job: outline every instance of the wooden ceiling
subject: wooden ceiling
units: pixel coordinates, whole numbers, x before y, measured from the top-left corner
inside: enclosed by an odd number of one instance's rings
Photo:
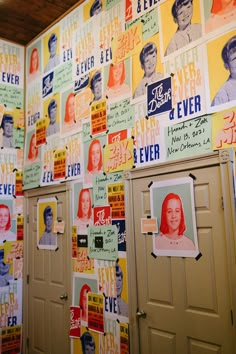
[[[26,45],[38,35],[52,24],[58,20],[67,12],[82,3],[83,0],[41,0],[0,0],[0,38],[15,42],[22,45]]]

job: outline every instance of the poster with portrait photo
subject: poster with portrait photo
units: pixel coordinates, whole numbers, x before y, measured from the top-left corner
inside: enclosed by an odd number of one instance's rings
[[[93,196],[92,189],[90,188],[83,187],[83,183],[81,181],[77,181],[73,183],[72,184],[72,197],[72,206],[73,224],[77,229],[77,234],[87,234],[88,230],[88,226],[92,226],[93,224]]]
[[[55,250],[57,247],[57,234],[53,232],[54,223],[57,219],[57,200],[54,196],[50,198],[42,198],[38,200],[37,207],[37,245],[39,249]]]
[[[150,188],[151,208],[151,213],[152,217],[157,217],[158,226],[159,232],[153,236],[153,250],[155,255],[160,256],[194,257],[195,257],[199,254],[196,225],[193,180],[191,177],[180,178],[162,181],[153,183]]]
[[[98,287],[97,280],[95,276],[96,275],[91,275],[79,273],[74,273],[72,282],[73,282],[72,304],[74,306],[80,306],[81,310],[81,324],[87,325],[87,313],[88,301],[87,295],[88,297],[88,292],[92,292],[96,293],[98,291]]]
[[[3,244],[7,241],[15,241],[17,240],[16,231],[16,220],[14,219],[13,206],[13,198],[3,198],[5,199],[0,199],[0,246],[5,245]]]
[[[23,149],[24,145],[24,113],[22,109],[4,109],[4,106],[0,106],[0,144],[1,148],[10,148],[10,149],[14,148]]]
[[[145,99],[147,90],[147,85],[160,80],[164,78],[164,71],[163,66],[161,62],[160,52],[159,33],[158,33],[144,41],[140,45],[138,53],[133,55],[132,60],[132,86],[134,103]]]
[[[39,163],[41,159],[41,148],[36,146],[36,134],[35,129],[31,129],[26,132],[25,144],[24,155],[24,162],[26,165],[30,165],[34,163]]]
[[[236,0],[202,0],[202,9],[204,14],[204,18],[205,26],[204,25],[205,34],[208,35],[225,32],[225,30],[231,27],[235,26],[236,16]]]
[[[60,132],[60,114],[61,116],[60,107],[60,97],[59,93],[58,93],[46,98],[43,102],[43,117],[41,118],[46,118],[47,122],[46,135],[48,137],[56,134]]]
[[[205,76],[206,80],[206,86],[208,89],[206,92],[207,108],[209,113],[221,111],[227,109],[236,105],[236,30],[234,30],[226,33],[211,40],[206,43],[206,49],[207,57],[205,61],[207,64],[207,69],[208,71]]]
[[[46,73],[55,69],[60,63],[60,28],[58,25],[57,27],[51,28],[44,36],[42,40],[43,42],[43,72]]]
[[[85,175],[84,184],[88,186],[92,186],[93,178],[94,175],[103,172],[103,147],[106,145],[107,141],[107,136],[105,135],[99,135],[99,136],[84,143],[84,167]]]
[[[160,29],[161,55],[163,61],[164,61],[171,56],[181,53],[201,43],[202,39],[202,25],[200,0],[168,0],[160,5],[159,17]],[[165,24],[168,23],[168,26]]]
[[[75,98],[75,94],[72,87],[62,92],[61,93],[61,100],[60,98],[61,106],[60,122],[61,130],[60,128],[61,134],[62,138],[63,137],[74,134],[82,130],[82,124],[80,120],[76,119]]]
[[[32,83],[40,77],[42,70],[42,47],[41,40],[37,40],[39,41],[34,42],[31,46],[26,49],[26,69],[27,83],[30,84]]]
[[[126,98],[131,96],[131,58],[126,59],[121,61],[115,64],[111,63],[104,67],[104,97],[111,102],[117,101],[121,101],[121,99]]]

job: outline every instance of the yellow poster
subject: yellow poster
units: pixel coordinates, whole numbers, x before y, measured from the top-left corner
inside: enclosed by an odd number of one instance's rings
[[[142,23],[139,22],[117,36],[113,39],[112,43],[113,63],[116,63],[129,57],[136,53],[139,48],[138,47],[142,42]]]
[[[133,140],[134,139],[130,138],[111,144],[107,145],[104,148],[104,170],[107,174],[108,173],[130,169],[131,169],[134,164],[133,151]]]
[[[57,150],[54,154],[54,172],[53,174],[54,180],[58,179],[62,179],[66,177],[66,149],[60,149],[62,150]]]
[[[42,145],[46,143],[46,128],[47,124],[46,122],[46,118],[43,118],[36,121],[36,146],[38,146]]]
[[[236,147],[236,107],[232,107],[234,108],[213,114],[212,119],[212,148],[213,150],[229,148],[234,147]]]

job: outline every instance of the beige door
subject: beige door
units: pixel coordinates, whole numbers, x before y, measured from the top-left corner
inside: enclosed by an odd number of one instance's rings
[[[129,247],[130,272],[136,272],[136,278],[130,281],[132,299],[131,304],[131,353],[140,354],[231,354],[235,352],[234,344],[235,330],[233,318],[230,275],[228,266],[230,262],[226,237],[223,205],[222,204],[221,173],[220,166],[215,164],[215,159],[211,167],[209,162],[203,167],[182,163],[170,166],[165,166],[147,171],[131,173],[132,181],[128,182],[129,196],[132,200],[128,208],[127,212],[134,221],[128,232],[131,239]],[[161,257],[154,258],[151,254],[153,250],[152,245],[152,236],[141,234],[141,218],[150,215],[150,202],[149,185],[151,181],[158,181],[188,176],[190,173],[195,177],[194,186],[196,213],[199,246],[202,256],[198,261],[193,258]],[[132,296],[137,286],[137,297]]]
[[[24,353],[35,354],[66,354],[70,352],[69,345],[69,310],[71,302],[71,269],[70,265],[71,245],[69,214],[69,191],[65,191],[65,186],[62,188],[41,188],[35,192],[28,192],[26,195],[26,208],[28,216],[28,221],[26,229],[25,256],[26,260],[25,281],[25,296],[24,317],[25,331],[24,336],[25,340]],[[52,197],[57,197],[57,218],[65,221],[66,228],[64,234],[57,234],[57,242],[58,248],[56,251],[48,250],[41,250],[37,249],[37,201],[41,198],[49,198]]]

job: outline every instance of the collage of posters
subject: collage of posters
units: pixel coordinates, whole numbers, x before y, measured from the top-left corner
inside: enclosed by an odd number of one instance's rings
[[[191,0],[128,1],[124,0],[98,1],[87,0],[26,47],[26,135],[24,159],[24,189],[55,184],[70,180],[72,188],[72,272],[73,282],[71,312],[71,353],[85,353],[87,347],[95,354],[107,353],[128,354],[128,307],[125,196],[123,172],[132,169],[204,154],[217,149],[236,147],[234,116],[236,104],[236,77],[234,72],[236,48],[236,1]],[[199,253],[194,206],[193,180],[189,179],[169,180],[163,185],[155,182],[150,189],[151,219],[145,227],[155,230],[153,240],[153,253],[159,256],[196,257]],[[56,238],[52,236],[54,244],[42,245],[46,228],[45,208],[50,209],[48,218],[54,218],[53,201],[39,202],[38,246],[50,249],[56,249]]]
[[[126,246],[127,235],[126,230],[124,171],[209,153],[216,150],[236,147],[235,120],[236,108],[236,2],[221,0],[158,0],[154,1],[106,0],[86,0],[28,44],[26,48],[0,40],[1,69],[0,82],[0,179],[0,327],[2,338],[2,354],[11,350],[20,353],[22,330],[22,291],[24,220],[23,211],[24,191],[71,181],[72,191],[71,239],[72,275],[73,280],[70,333],[72,354],[86,353],[86,348],[97,354],[129,354],[128,277]],[[152,205],[152,229],[157,231],[153,241],[153,252],[161,256],[195,257],[200,252],[197,238],[192,181],[180,179],[154,184],[149,197]],[[50,251],[57,249],[57,241],[52,224],[56,220],[57,200],[42,198],[37,203],[37,247]],[[179,214],[175,226],[168,221],[168,212]],[[170,245],[168,237],[175,228],[179,238]]]

